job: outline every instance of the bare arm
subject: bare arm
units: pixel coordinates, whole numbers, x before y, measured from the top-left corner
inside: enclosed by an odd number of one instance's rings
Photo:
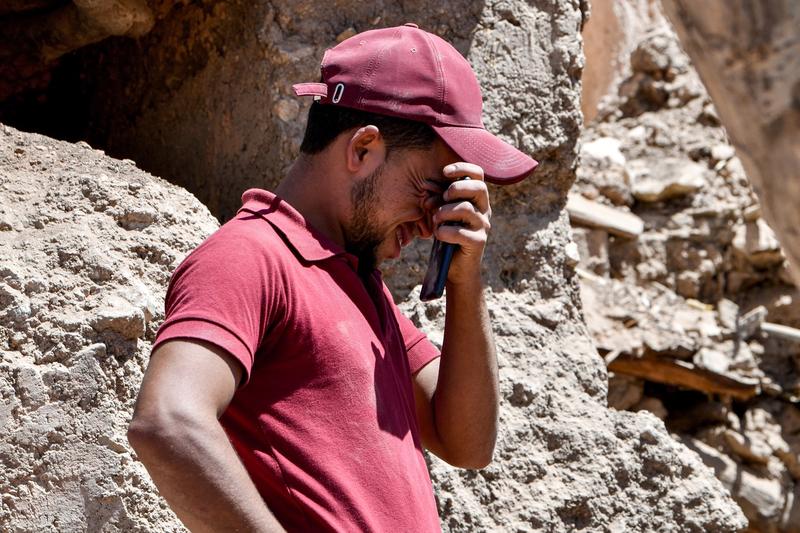
[[[491,461],[497,436],[499,392],[497,364],[493,339],[480,276],[480,264],[489,229],[490,208],[488,194],[480,167],[464,163],[456,163],[453,171],[444,174],[454,177],[469,176],[472,180],[454,183],[444,195],[447,203],[434,216],[435,225],[449,220],[461,222],[464,227],[440,226],[434,232],[441,241],[458,243],[460,247],[453,260],[447,281],[445,331],[441,357],[422,368],[414,377],[417,412],[424,445],[447,462],[464,468],[483,468]]]
[[[185,525],[193,532],[232,531],[263,532],[284,531],[265,504],[217,420],[231,400],[242,375],[242,370],[238,363],[224,351],[210,344],[185,340],[173,340],[165,343],[153,353],[140,391],[133,419],[128,431],[129,441],[144,464],[162,495]]]

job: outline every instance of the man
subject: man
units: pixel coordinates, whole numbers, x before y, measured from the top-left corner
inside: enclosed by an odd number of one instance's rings
[[[314,96],[300,155],[274,193],[260,190],[246,191],[239,214],[198,247],[175,271],[168,289],[165,321],[159,331],[128,436],[162,494],[179,517],[192,531],[363,531],[439,531],[437,511],[422,451],[423,446],[453,465],[479,469],[491,461],[497,429],[498,392],[497,369],[489,320],[482,294],[480,264],[489,229],[490,205],[484,177],[500,184],[518,181],[534,169],[536,162],[485,131],[481,120],[481,92],[469,64],[446,41],[409,25],[360,33],[324,54],[321,82],[295,85],[298,96]],[[414,239],[431,237],[459,245],[447,277],[445,334],[441,354],[395,307],[376,267]]]

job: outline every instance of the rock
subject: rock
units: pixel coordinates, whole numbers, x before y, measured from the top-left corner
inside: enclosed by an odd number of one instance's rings
[[[686,195],[697,191],[705,185],[705,171],[704,167],[694,162],[671,158],[658,161],[634,160],[629,162],[629,171],[631,178],[631,190],[633,195],[637,200],[645,202],[656,202]]]
[[[581,146],[581,156],[584,160],[584,164],[591,166],[606,167],[615,165],[623,168],[626,163],[626,159],[620,149],[622,142],[618,139],[610,137],[602,137],[593,141],[585,143]]]
[[[608,397],[608,406],[615,409],[622,410],[629,410],[641,401],[643,394],[643,388],[644,382],[638,379],[612,373],[609,374]]]
[[[601,194],[607,198],[615,205],[632,205],[632,199],[625,166],[626,160],[619,148],[621,144],[621,140],[610,137],[602,137],[582,144],[580,152],[580,164],[578,168],[576,177],[578,183],[591,184]]]
[[[357,34],[356,30],[352,27],[348,27],[337,35],[335,39],[338,44],[345,40]]]
[[[759,218],[755,222],[751,222],[738,226],[732,243],[734,249],[756,267],[761,268],[783,262],[784,258],[780,245],[771,229],[764,220]]]
[[[584,269],[595,273],[601,276],[606,276],[609,271],[608,244],[608,236],[607,232],[601,229],[592,229],[576,227],[572,229],[572,237],[580,259],[579,266]]]
[[[739,311],[738,305],[724,297],[717,302],[717,311],[720,324],[726,329],[734,331],[736,330]]]
[[[762,306],[757,306],[741,316],[739,320],[737,333],[741,339],[748,339],[758,331],[765,319],[768,313],[766,307]]]
[[[703,347],[694,355],[693,360],[696,365],[718,373],[724,373],[728,370],[731,361],[727,355],[719,351],[709,348]]]
[[[141,338],[145,332],[145,318],[143,310],[135,307],[129,302],[119,297],[112,296],[99,308],[95,310],[95,317],[92,322],[92,327],[99,331],[111,330],[119,334],[128,339],[134,339]]]
[[[637,72],[663,77],[671,67],[679,71],[685,70],[687,66],[684,56],[680,53],[675,36],[665,32],[657,32],[643,39],[639,45],[632,54],[630,60],[632,69]]]
[[[43,229],[35,229],[24,216],[21,223],[0,235],[0,332],[0,454],[4,462],[0,474],[0,528],[4,531],[65,531],[102,530],[106,531],[181,530],[176,517],[161,501],[143,466],[135,461],[124,437],[147,360],[163,300],[171,265],[131,252],[132,248],[163,249],[181,258],[217,227],[217,222],[191,194],[130,166],[118,166],[118,162],[80,144],[65,143],[7,128],[0,138],[0,176],[14,176],[0,187],[0,204],[11,213],[22,216],[33,210],[55,215]],[[46,147],[37,151],[47,163],[47,170],[27,165],[16,167],[8,159],[16,141]],[[119,223],[126,213],[149,213],[146,230],[132,231]],[[108,209],[96,210],[95,205],[107,205]],[[131,191],[130,182],[142,184]]]
[[[570,241],[565,248],[565,254],[567,258],[567,265],[572,268],[576,267],[580,263],[581,257],[578,245],[574,241]]]
[[[713,162],[726,161],[734,157],[735,153],[734,149],[731,145],[727,144],[720,143],[715,145],[711,149],[711,158]]]
[[[771,456],[771,449],[763,445],[765,443],[758,441],[752,441],[739,433],[732,430],[726,430],[723,434],[728,445],[733,453],[745,460],[757,463],[766,464]]]
[[[653,397],[644,397],[630,409],[635,412],[644,411],[650,412],[661,420],[665,420],[668,416],[668,412],[660,399]]]
[[[785,499],[780,480],[758,474],[747,468],[741,468],[738,484],[733,493],[734,497],[741,506],[745,514],[749,518],[751,527],[755,526],[762,530],[767,530],[773,524],[780,520],[785,503]]]

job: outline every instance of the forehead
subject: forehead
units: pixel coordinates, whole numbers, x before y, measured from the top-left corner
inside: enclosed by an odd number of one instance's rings
[[[437,137],[429,150],[411,150],[404,154],[404,159],[418,170],[423,171],[431,178],[443,178],[442,169],[447,165],[462,160],[446,143]]]

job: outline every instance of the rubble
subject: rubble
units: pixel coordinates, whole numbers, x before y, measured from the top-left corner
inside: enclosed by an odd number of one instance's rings
[[[668,25],[657,17],[627,58],[629,75],[601,104],[594,121],[583,131],[576,184],[571,190],[568,208],[580,259],[577,266],[587,326],[610,372],[608,402],[612,408],[638,412],[648,410],[663,420],[671,435],[693,449],[715,473],[747,515],[751,531],[800,532],[800,408],[800,299],[788,270],[786,258],[749,185],[742,166],[719,123],[711,101]],[[612,223],[622,214],[625,220],[642,220],[642,231],[612,232]],[[583,205],[604,224],[573,214],[573,205]]]

